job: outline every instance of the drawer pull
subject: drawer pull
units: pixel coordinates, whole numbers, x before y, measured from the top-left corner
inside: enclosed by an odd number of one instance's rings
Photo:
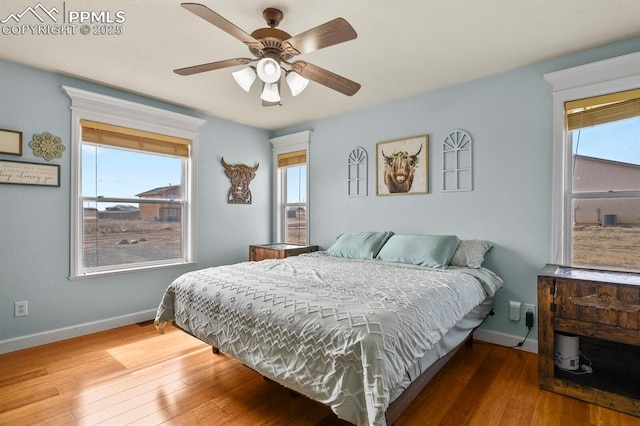
[[[630,304],[611,297],[611,296],[606,293],[601,294],[597,294],[581,297],[570,297],[570,302],[576,305],[590,307],[594,307],[598,309],[613,310],[631,313],[640,311],[640,305]]]

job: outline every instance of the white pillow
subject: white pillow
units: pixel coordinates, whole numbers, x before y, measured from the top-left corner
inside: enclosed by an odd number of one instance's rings
[[[485,255],[494,245],[492,242],[483,240],[462,240],[458,246],[453,256],[450,261],[450,265],[455,266],[459,266],[477,269],[480,268],[484,260]]]

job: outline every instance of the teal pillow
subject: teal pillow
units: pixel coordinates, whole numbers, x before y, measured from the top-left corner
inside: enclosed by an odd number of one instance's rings
[[[390,231],[383,231],[381,232],[353,232],[342,234],[336,241],[327,251],[330,256],[354,259],[374,259],[387,240],[394,234]]]
[[[450,260],[454,253],[460,241],[458,237],[454,235],[393,235],[385,244],[380,251],[377,256],[380,260],[425,266],[433,268],[447,268]]]

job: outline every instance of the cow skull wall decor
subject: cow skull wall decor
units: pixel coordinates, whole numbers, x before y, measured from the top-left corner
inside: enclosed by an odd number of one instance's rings
[[[250,183],[254,178],[259,167],[258,162],[253,168],[243,164],[229,164],[224,161],[224,158],[221,158],[221,163],[225,169],[225,173],[229,178],[231,182],[231,187],[228,193],[228,203],[233,204],[252,204],[252,195],[249,186]]]

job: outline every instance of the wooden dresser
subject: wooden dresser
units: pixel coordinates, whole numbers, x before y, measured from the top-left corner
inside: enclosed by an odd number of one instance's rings
[[[305,253],[314,252],[318,250],[318,246],[310,245],[303,245],[284,243],[274,243],[276,244],[251,245],[249,251],[249,261],[258,261],[268,259],[280,259]]]
[[[640,275],[636,274],[593,270],[547,265],[538,275],[538,297],[539,313],[538,326],[539,384],[540,388],[563,394],[616,410],[640,417]],[[555,341],[557,332],[578,337],[580,354],[579,364],[588,366],[573,370],[562,369],[555,365]]]

